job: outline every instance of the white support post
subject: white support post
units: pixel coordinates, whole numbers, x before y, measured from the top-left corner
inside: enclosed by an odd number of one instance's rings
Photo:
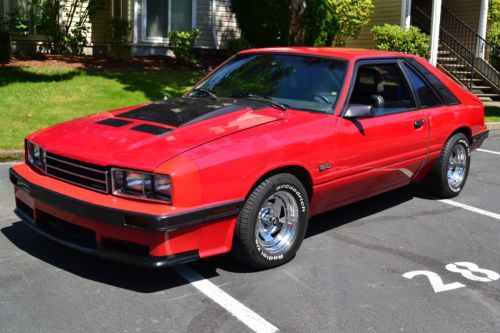
[[[409,27],[410,29],[411,19],[411,14],[412,0],[402,0],[401,15],[401,27],[406,31]]]
[[[441,16],[442,0],[433,0],[432,9],[431,32],[431,39],[430,44],[431,42],[430,58],[429,62],[434,66],[437,66],[437,61],[439,45],[440,24]]]
[[[484,46],[485,48],[484,42],[482,41],[486,39],[487,26],[488,14],[489,0],[481,0],[480,14],[478,28],[478,33],[479,35],[483,40],[478,39],[477,45],[476,56],[480,58],[484,59],[485,51]]]

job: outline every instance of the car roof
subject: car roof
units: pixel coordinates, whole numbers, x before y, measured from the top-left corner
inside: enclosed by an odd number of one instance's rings
[[[240,52],[239,54],[256,53],[273,53],[296,54],[322,56],[347,59],[348,60],[356,60],[364,58],[400,57],[414,57],[407,54],[395,52],[368,49],[346,48],[322,47],[274,47],[272,48],[263,48],[251,49]]]

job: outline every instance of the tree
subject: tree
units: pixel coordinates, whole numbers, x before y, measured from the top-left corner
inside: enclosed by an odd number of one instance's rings
[[[306,0],[290,0],[290,17],[289,40],[289,45],[304,45],[305,39],[305,32],[304,15],[306,8]]]
[[[253,47],[278,46],[283,46],[288,45],[289,25],[289,10],[290,0],[231,0],[231,9],[235,14],[237,21],[242,33],[242,37],[248,41]]]
[[[372,0],[308,0],[308,4],[305,15],[306,29],[306,43],[316,46],[344,46],[348,38],[357,38],[363,26],[367,24],[372,13],[373,7]]]

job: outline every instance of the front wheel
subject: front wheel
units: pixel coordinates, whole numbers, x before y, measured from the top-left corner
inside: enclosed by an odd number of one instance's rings
[[[433,193],[445,198],[451,198],[457,196],[462,190],[466,182],[468,176],[470,165],[470,153],[469,142],[466,136],[461,133],[457,133],[450,138],[446,143],[438,159],[430,172],[427,181],[428,186]]]
[[[309,205],[307,193],[302,183],[294,175],[283,173],[274,175],[261,182],[252,192],[246,201],[238,217],[233,244],[233,255],[239,260],[250,266],[261,269],[272,268],[283,264],[292,259],[302,242],[306,231],[309,217]]]

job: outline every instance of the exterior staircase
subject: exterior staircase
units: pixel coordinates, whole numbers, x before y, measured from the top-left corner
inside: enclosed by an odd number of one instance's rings
[[[500,101],[500,73],[487,61],[495,54],[499,54],[500,50],[495,48],[482,38],[470,27],[445,8],[442,8],[442,12],[440,32],[440,43],[437,62],[439,68],[467,89],[476,95],[483,101]],[[412,23],[425,32],[429,34],[431,21],[428,13],[417,7],[412,8]],[[477,55],[481,52],[481,56]]]
[[[496,89],[486,80],[476,73],[476,76],[472,71],[471,66],[469,66],[465,63],[460,61],[459,57],[445,45],[441,44],[438,53],[438,63],[446,70],[448,75],[452,76],[455,80],[460,82],[469,90],[477,96],[484,102],[489,102],[497,100],[500,100],[500,91]]]

